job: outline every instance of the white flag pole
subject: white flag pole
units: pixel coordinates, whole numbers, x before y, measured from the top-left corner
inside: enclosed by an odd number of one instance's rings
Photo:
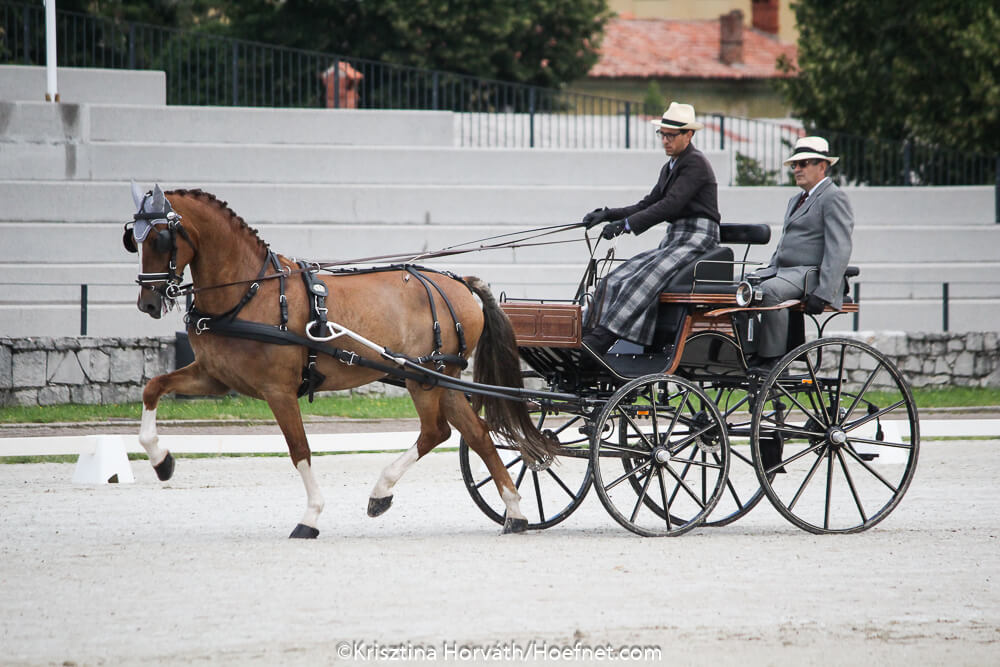
[[[59,96],[57,86],[57,55],[56,40],[57,36],[56,27],[56,0],[44,0],[46,11],[46,68],[47,80],[46,101],[52,101],[59,102]]]

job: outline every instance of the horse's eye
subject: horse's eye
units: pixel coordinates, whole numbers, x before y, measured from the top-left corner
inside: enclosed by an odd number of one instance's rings
[[[161,230],[157,235],[154,244],[155,250],[160,253],[167,253],[172,249],[173,241],[172,232],[169,230]]]

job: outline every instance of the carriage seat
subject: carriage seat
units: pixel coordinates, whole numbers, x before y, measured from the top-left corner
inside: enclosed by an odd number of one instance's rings
[[[736,286],[733,281],[734,271],[734,254],[731,248],[721,245],[698,256],[673,276],[661,291],[671,293],[707,293],[716,294],[735,293]],[[720,225],[720,244],[740,244],[755,245],[766,244],[770,241],[771,229],[767,224],[748,224],[726,223]]]

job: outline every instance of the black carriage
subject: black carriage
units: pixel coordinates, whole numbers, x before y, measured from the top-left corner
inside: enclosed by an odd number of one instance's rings
[[[582,503],[592,485],[607,511],[625,528],[645,536],[679,535],[700,525],[722,526],[741,518],[765,498],[792,523],[813,533],[852,533],[866,530],[884,519],[899,503],[914,475],[919,446],[918,413],[908,385],[893,363],[869,344],[853,339],[823,336],[825,326],[834,315],[858,312],[858,304],[847,295],[842,310],[806,316],[800,303],[783,305],[792,309],[789,352],[767,371],[747,367],[757,313],[753,285],[743,280],[749,246],[770,241],[769,226],[723,224],[722,245],[700,256],[663,288],[654,345],[643,349],[620,340],[606,355],[595,354],[581,342],[582,314],[597,276],[607,267],[592,260],[575,299],[570,302],[506,300],[501,304],[513,324],[531,390],[525,392],[544,434],[559,441],[561,454],[554,465],[529,465],[512,446],[497,442],[522,497],[530,528],[542,529],[563,521]],[[503,507],[492,493],[480,493],[492,480],[463,442],[460,447],[461,474],[474,501],[491,519],[503,524]],[[815,324],[816,337],[806,342],[804,322]],[[737,261],[730,244],[744,248],[743,258]],[[851,266],[846,279],[859,275]]]

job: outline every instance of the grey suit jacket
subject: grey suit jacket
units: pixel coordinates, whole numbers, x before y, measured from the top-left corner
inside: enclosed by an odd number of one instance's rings
[[[802,287],[804,295],[812,293],[839,309],[843,303],[844,273],[849,262],[852,250],[853,212],[846,194],[831,181],[827,180],[820,185],[798,210],[791,212],[802,193],[797,194],[788,201],[781,238],[767,268],[755,272],[763,278],[780,277]]]

